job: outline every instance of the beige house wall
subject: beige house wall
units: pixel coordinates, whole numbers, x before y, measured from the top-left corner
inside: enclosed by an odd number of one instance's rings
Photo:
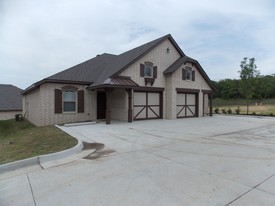
[[[4,120],[15,119],[15,115],[18,114],[22,114],[22,111],[1,111],[0,114],[0,120]]]
[[[167,85],[166,78],[163,74],[164,71],[178,59],[180,58],[180,54],[178,52],[169,40],[167,39],[151,51],[120,74],[120,75],[125,76],[130,76],[132,80],[136,82],[139,86],[146,86],[145,83],[144,77],[140,77],[140,64],[144,64],[145,61],[149,61],[153,63],[158,68],[157,71],[157,77],[154,82],[153,87],[158,87],[165,88],[165,91],[163,93],[163,118],[168,118],[167,115],[166,109],[170,109],[167,106],[166,102],[169,97],[166,97],[168,91]],[[169,53],[167,53],[167,48],[169,48]],[[146,87],[150,87],[152,86],[148,86]]]
[[[72,122],[86,121],[91,120],[95,120],[96,116],[93,109],[92,110],[93,105],[92,105],[94,101],[91,100],[96,97],[95,96],[95,92],[89,91],[85,89],[85,86],[81,85],[72,85],[60,84],[46,83],[42,85],[41,86],[40,92],[41,104],[41,122],[40,126],[65,123]],[[77,88],[79,89],[77,90],[84,90],[84,113],[70,112],[63,113],[59,114],[55,114],[54,111],[55,101],[55,97],[54,90],[56,89],[60,89],[65,86],[73,86]],[[76,107],[77,109],[77,104]]]
[[[144,77],[140,77],[140,64],[144,64],[145,61],[149,61],[153,63],[154,65],[158,67],[157,72],[157,77],[155,80],[153,87],[165,87],[166,83],[166,79],[163,73],[166,69],[178,59],[180,58],[180,54],[178,52],[168,39],[158,46],[144,56],[120,74],[120,75],[125,76],[130,76],[132,80],[136,82],[139,86],[145,86],[145,84]],[[169,53],[167,53],[167,48],[169,48]]]
[[[199,117],[202,117],[203,115],[203,95],[202,90],[212,90],[199,72],[195,66],[190,63],[185,64],[187,65],[181,65],[180,68],[175,71],[172,75],[172,90],[171,92],[175,94],[172,94],[173,99],[176,99],[173,97],[176,97],[176,88],[192,89],[196,89],[200,90],[200,92],[198,96],[199,100],[199,106],[198,104],[199,112]],[[193,70],[195,70],[195,81],[187,80],[182,80],[182,69],[186,66],[192,67]],[[172,106],[172,110],[175,111],[176,111],[176,103],[173,103]],[[176,112],[172,114],[172,119],[176,118]]]
[[[40,101],[41,103],[40,94],[40,87],[39,87],[34,90],[28,93],[27,95],[23,95],[23,115],[32,123],[38,126],[42,125],[41,124],[41,106]]]
[[[124,121],[128,121],[128,96],[125,90],[126,89],[116,89],[112,92],[111,101],[111,119],[114,120]]]
[[[149,61],[153,63],[158,67],[157,73],[157,77],[154,82],[153,87],[160,87],[165,88],[163,95],[163,118],[176,119],[177,113],[176,115],[177,108],[176,103],[177,95],[176,88],[193,89],[199,89],[200,91],[198,98],[199,98],[199,116],[203,116],[203,94],[201,90],[212,90],[198,71],[196,67],[190,63],[188,63],[185,65],[181,65],[172,75],[164,76],[163,73],[166,69],[178,59],[180,58],[180,54],[178,52],[168,39],[162,43],[151,51],[120,74],[124,76],[129,76],[140,86],[146,86],[145,84],[144,77],[140,77],[140,64],[144,64],[145,61]],[[195,70],[195,81],[182,80],[182,69],[186,66],[188,66]],[[169,48],[169,53],[167,53],[167,48]],[[150,85],[146,87],[151,87]]]
[[[96,92],[86,90],[85,86],[81,85],[53,84],[55,83],[45,83],[38,88],[33,91],[28,93],[28,94],[23,96],[23,113],[29,121],[38,126],[42,126],[72,122],[86,121],[91,120],[96,120]],[[58,114],[55,114],[55,96],[54,89],[61,89],[65,86],[74,86],[80,90],[84,90],[84,113],[70,112]]]

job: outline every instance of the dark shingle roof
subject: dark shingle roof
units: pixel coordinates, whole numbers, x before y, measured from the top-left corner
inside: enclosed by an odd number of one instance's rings
[[[177,50],[181,56],[180,59],[185,57],[185,55],[170,34],[169,34],[162,37],[152,41],[128,51],[118,55],[109,54],[105,53],[101,55],[97,55],[96,57],[53,75],[46,78],[40,81],[35,83],[21,93],[24,94],[34,89],[40,85],[46,82],[59,83],[71,83],[87,85],[93,86],[103,84],[106,79],[115,77],[118,75],[132,64],[145,55],[164,41],[169,39],[170,41]],[[169,69],[173,71],[173,68]]]
[[[162,37],[152,41],[128,51],[118,55],[109,54],[105,53],[101,55],[97,55],[96,57],[53,75],[35,83],[22,92],[22,95],[34,89],[40,85],[46,82],[52,82],[56,83],[58,82],[71,83],[84,84],[89,85],[95,83],[99,84],[104,82],[108,78],[116,76],[120,73],[130,65],[140,58],[145,55],[154,48],[165,40],[169,38],[179,52],[183,55],[185,55],[178,46],[170,34],[169,34]]]
[[[133,49],[123,53],[119,55],[107,54],[106,53],[99,55],[94,58],[82,63],[63,71],[51,76],[45,79],[52,80],[62,80],[79,81],[95,83],[103,83],[107,78],[112,77],[121,72],[123,68],[125,68],[136,60],[142,56],[146,54],[152,49],[160,43],[172,35],[166,35],[166,36],[159,38],[155,40]]]
[[[21,89],[15,86],[8,84],[0,84],[0,111],[13,111],[22,110],[22,96],[20,95]]]

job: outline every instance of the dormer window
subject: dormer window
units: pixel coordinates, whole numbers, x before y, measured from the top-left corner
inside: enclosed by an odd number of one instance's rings
[[[192,78],[192,68],[188,67],[190,68],[186,68],[186,80],[191,80]]]
[[[195,81],[195,70],[188,66],[188,67],[183,68],[182,71],[182,80],[187,80],[192,81],[190,80]]]
[[[144,77],[151,78],[153,77],[153,66],[148,64],[145,64],[144,73]]]

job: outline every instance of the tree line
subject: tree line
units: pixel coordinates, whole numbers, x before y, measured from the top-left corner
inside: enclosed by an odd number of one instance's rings
[[[222,79],[224,80],[216,81],[212,81],[214,85],[217,89],[213,97],[215,98],[228,99],[238,99],[245,98],[244,95],[242,91],[242,80],[240,79]],[[256,85],[253,93],[252,96],[253,99],[264,99],[275,98],[275,74],[271,74],[273,75],[260,75],[260,76],[256,78],[255,85]]]
[[[240,64],[241,70],[239,71],[240,79],[225,79],[218,81],[212,81],[217,89],[216,93],[214,94],[214,98],[229,99],[264,99],[275,98],[275,74],[267,75],[260,75],[260,71],[256,69],[258,68],[255,63],[255,58],[250,58],[244,57]]]

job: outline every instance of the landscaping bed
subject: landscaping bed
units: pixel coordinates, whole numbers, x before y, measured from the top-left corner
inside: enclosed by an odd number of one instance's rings
[[[214,99],[213,102],[213,111],[214,113],[227,114],[247,114],[247,110],[246,101],[244,100],[230,100]],[[249,115],[268,116],[275,116],[275,99],[268,99],[266,100],[250,100],[249,109]]]

